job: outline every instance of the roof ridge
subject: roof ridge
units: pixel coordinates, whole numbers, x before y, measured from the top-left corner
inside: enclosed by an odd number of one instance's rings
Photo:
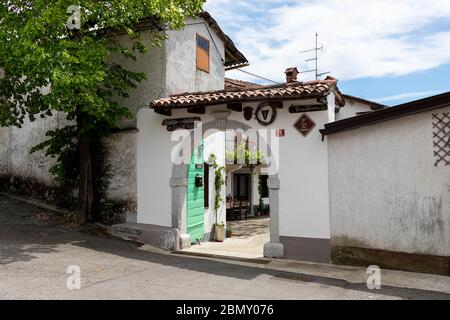
[[[179,93],[171,95],[169,97],[192,96],[200,95],[215,94],[225,93],[232,92],[236,93],[243,92],[262,90],[266,90],[284,88],[295,87],[310,86],[316,84],[322,84],[327,85],[334,84],[336,81],[312,81],[310,82],[299,82],[285,83],[273,85],[261,85],[257,87],[250,87],[239,89],[237,88],[233,90],[228,90],[224,89],[218,90],[203,91],[191,92]]]

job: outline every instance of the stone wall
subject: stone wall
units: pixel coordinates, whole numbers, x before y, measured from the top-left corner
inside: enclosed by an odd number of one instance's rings
[[[65,124],[65,118],[63,114],[57,114],[52,117],[37,120],[31,123],[26,121],[21,128],[0,128],[0,191],[9,192],[42,200],[72,211],[76,207],[77,190],[59,185],[48,171],[54,165],[55,160],[45,156],[45,152],[29,153],[31,148],[46,139],[45,134],[48,130],[54,129]],[[125,222],[128,217],[131,221],[135,220],[136,204],[136,144],[137,130],[128,130],[115,133],[102,141],[102,146],[97,154],[93,155],[99,166],[101,174],[101,184],[96,189],[100,198],[101,205],[97,211],[97,215],[103,223],[109,224]]]

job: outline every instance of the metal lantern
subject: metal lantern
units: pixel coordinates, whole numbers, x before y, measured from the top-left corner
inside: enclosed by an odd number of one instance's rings
[[[195,178],[195,186],[198,188],[203,187],[203,177],[201,175],[197,174]]]

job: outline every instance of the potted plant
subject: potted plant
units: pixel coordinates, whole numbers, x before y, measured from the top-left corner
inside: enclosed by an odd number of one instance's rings
[[[212,154],[210,158],[210,162],[211,162],[214,169],[215,178],[214,182],[215,190],[215,198],[214,209],[216,216],[216,222],[214,225],[214,238],[216,242],[223,242],[225,239],[225,225],[223,222],[219,224],[217,220],[218,220],[218,210],[220,209],[222,202],[221,192],[224,184],[224,175],[225,167],[221,166],[219,167],[216,161],[216,156]]]
[[[214,238],[216,242],[223,242],[225,239],[225,225],[223,222],[220,224],[216,223],[214,226]]]
[[[227,226],[226,231],[226,236],[227,238],[231,238],[232,236],[232,230],[231,226]]]

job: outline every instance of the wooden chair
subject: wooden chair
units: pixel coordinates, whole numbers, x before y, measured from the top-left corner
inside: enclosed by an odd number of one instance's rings
[[[234,199],[232,199],[231,204],[231,220],[234,220],[238,218],[236,217],[240,217],[240,204],[238,200]]]
[[[250,202],[246,200],[241,200],[240,203],[240,213],[241,219],[242,221],[242,218],[245,214],[245,220],[248,220],[248,214],[250,210]]]
[[[231,218],[235,217],[240,219],[238,220],[242,220],[243,216],[245,216],[245,220],[249,219],[248,218],[248,214],[250,206],[249,201],[245,200],[239,200],[235,199],[233,202],[231,210]]]

